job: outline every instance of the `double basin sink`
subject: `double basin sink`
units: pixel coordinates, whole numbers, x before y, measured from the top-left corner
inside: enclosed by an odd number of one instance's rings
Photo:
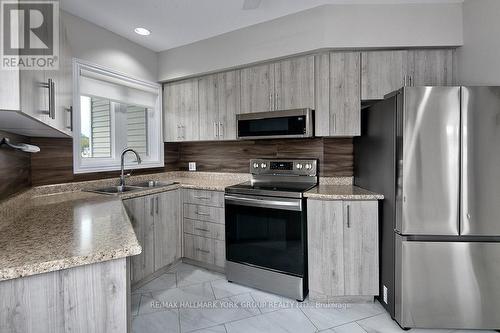
[[[116,195],[128,192],[137,191],[154,188],[169,186],[177,183],[178,182],[148,181],[137,183],[137,184],[121,186],[114,186],[96,189],[86,190],[92,192],[103,194],[112,195]]]

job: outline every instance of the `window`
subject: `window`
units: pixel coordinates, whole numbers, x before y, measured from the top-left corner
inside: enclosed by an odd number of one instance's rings
[[[116,170],[120,169],[120,152],[126,148],[131,148],[137,151],[141,157],[142,163],[138,166],[133,155],[126,155],[126,167],[139,168],[157,167],[164,166],[161,112],[161,89],[158,84],[136,80],[96,66],[78,61],[74,61],[74,88],[75,93],[74,102],[74,172],[79,173]]]

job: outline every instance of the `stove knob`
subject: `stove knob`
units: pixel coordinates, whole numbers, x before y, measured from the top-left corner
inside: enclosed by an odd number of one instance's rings
[[[254,164],[253,162],[253,168],[258,169],[259,168],[259,164],[255,162]]]
[[[296,165],[296,167],[299,171],[300,170],[303,168],[303,165],[299,163]]]
[[[312,167],[312,165],[308,163],[306,165],[305,163],[305,168],[306,170],[310,170]]]
[[[267,164],[265,163],[261,163],[261,168],[265,169],[267,166]]]

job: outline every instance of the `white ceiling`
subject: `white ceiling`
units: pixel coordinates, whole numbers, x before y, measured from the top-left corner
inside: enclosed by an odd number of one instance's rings
[[[253,10],[242,10],[243,0],[96,0],[62,0],[61,3],[64,10],[98,25],[154,51],[160,51],[191,43],[245,27],[270,20],[325,4],[364,4],[409,3],[438,3],[463,2],[463,0],[262,0],[260,6]],[[144,37],[134,33],[135,27],[144,27],[152,31],[151,35]]]

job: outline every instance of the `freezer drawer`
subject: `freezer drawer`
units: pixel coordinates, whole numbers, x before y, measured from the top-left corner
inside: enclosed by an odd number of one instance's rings
[[[496,329],[500,329],[500,289],[498,285],[500,278],[500,243],[474,242],[435,242],[407,241],[403,236],[396,235],[395,318],[402,327],[437,328]]]

